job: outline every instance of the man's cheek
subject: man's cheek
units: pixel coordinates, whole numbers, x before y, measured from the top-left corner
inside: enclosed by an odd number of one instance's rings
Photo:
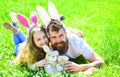
[[[50,40],[52,44],[54,44],[54,40]]]

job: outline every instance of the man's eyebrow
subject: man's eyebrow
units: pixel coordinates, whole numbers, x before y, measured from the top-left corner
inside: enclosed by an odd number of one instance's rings
[[[53,36],[51,37],[55,37],[57,36]]]

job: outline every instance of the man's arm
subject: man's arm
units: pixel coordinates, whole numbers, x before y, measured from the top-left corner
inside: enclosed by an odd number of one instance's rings
[[[99,55],[94,52],[93,52],[90,58],[88,58],[88,61],[91,63],[87,64],[77,64],[73,62],[69,61],[65,63],[65,69],[70,72],[76,72],[85,71],[90,68],[97,67],[101,67],[99,66],[104,65],[104,61],[103,60]]]
[[[92,56],[91,54],[90,58],[86,59],[91,63],[85,64],[80,64],[79,66],[81,71],[84,71],[92,67],[98,67],[99,69],[102,65],[106,65],[105,64],[103,60],[98,54],[93,51]]]
[[[88,60],[89,61],[91,66],[94,67],[99,67],[105,64],[103,60],[97,53],[93,52],[91,56]]]

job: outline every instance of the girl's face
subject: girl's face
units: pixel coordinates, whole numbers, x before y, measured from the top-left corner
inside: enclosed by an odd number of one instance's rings
[[[37,31],[33,33],[33,39],[35,44],[38,48],[42,48],[43,45],[47,45],[48,43],[48,39],[44,32],[40,31]]]

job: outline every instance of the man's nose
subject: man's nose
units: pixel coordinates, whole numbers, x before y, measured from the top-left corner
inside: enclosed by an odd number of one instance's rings
[[[56,38],[56,42],[60,42],[62,40],[60,38]]]

